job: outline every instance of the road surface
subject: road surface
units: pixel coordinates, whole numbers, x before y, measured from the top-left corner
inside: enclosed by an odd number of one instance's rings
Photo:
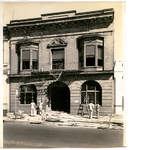
[[[115,147],[123,147],[123,131],[119,130],[108,130],[92,129],[86,128],[66,127],[58,127],[50,125],[35,124],[19,123],[4,123],[3,130],[3,136],[4,134],[3,140],[4,148],[94,148]]]

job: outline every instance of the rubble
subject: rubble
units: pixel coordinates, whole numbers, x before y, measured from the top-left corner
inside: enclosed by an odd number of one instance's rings
[[[24,118],[20,119],[15,118],[15,117],[14,113],[7,113],[7,117],[6,115],[3,119],[4,124],[6,122],[21,122],[33,124],[39,124],[50,125],[63,126],[65,127],[69,126],[83,128],[93,128],[100,129],[105,130],[103,129],[116,130],[123,130],[124,128],[123,116],[111,116],[111,120],[110,121],[110,116],[99,116],[99,118],[98,118],[95,116],[91,119],[90,120],[88,116],[75,115],[71,115],[64,112],[52,111],[48,111],[50,112],[47,112],[43,115],[36,115],[35,117],[31,117],[31,116],[27,114],[23,114]]]

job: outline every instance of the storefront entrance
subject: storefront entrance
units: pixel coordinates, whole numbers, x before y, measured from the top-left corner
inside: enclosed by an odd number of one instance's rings
[[[51,102],[51,107],[52,111],[61,111],[65,112],[70,113],[70,93],[69,89],[67,85],[61,82],[57,82],[50,84],[48,88],[48,97]]]

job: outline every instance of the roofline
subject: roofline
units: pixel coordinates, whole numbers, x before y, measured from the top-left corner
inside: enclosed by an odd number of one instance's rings
[[[76,13],[76,10],[72,10],[70,11],[66,11],[53,13],[41,14],[41,16],[56,15],[61,14],[72,13]]]
[[[39,26],[41,22],[42,25],[42,23],[49,22],[55,23],[55,20],[57,24],[57,21],[63,21],[61,20],[70,21],[71,18],[73,22],[74,21],[77,21],[79,18],[79,20],[84,18],[85,20],[86,18],[87,17],[104,16],[104,17],[109,15],[113,15],[114,13],[113,8],[111,9],[106,9],[98,11],[94,11],[83,13],[79,13],[74,16],[62,18],[58,18],[52,19],[42,20],[42,18],[35,18],[29,19],[15,20],[11,20],[9,25],[8,23],[7,26],[8,27],[9,27],[17,25],[17,26],[20,25],[26,25],[26,26],[36,23],[40,23],[38,24]],[[64,13],[71,12],[75,12],[73,11],[67,11]],[[62,12],[58,13],[52,13],[55,14],[61,14]],[[16,22],[17,20],[17,23],[10,24],[13,22]],[[110,10],[109,11],[111,12],[104,12],[106,11]],[[22,21],[27,21],[25,22],[20,22]],[[47,15],[49,14],[44,14]],[[42,15],[44,15],[43,13]]]

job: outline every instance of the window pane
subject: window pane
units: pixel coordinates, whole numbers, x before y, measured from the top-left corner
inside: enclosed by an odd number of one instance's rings
[[[95,45],[87,45],[86,48],[86,54],[87,56],[91,56],[95,55]]]
[[[82,86],[82,90],[80,91],[86,91],[86,84],[83,84]]]
[[[30,104],[32,100],[32,93],[26,93],[26,104]]]
[[[22,59],[25,60],[23,59],[27,60],[25,59],[30,60],[30,50],[23,50],[22,53]]]
[[[81,92],[81,104],[85,104],[85,98],[86,92]]]
[[[95,85],[93,84],[94,85],[90,84],[88,86],[88,90],[95,90]]]
[[[64,50],[52,50],[52,59],[55,60],[60,60],[64,59]]]
[[[53,69],[64,69],[64,61],[53,61]]]
[[[27,91],[33,91],[32,85],[28,85],[27,87]]]
[[[98,66],[103,66],[103,47],[98,45]]]
[[[96,95],[96,104],[98,104],[102,106],[102,101],[101,92],[97,92]]]
[[[98,59],[103,59],[103,51],[102,47],[98,45]]]
[[[101,88],[99,84],[97,82],[96,84],[96,90],[101,91]]]
[[[21,88],[21,92],[25,92],[25,86],[22,86]]]
[[[25,94],[23,93],[21,93],[20,104],[24,104],[24,98]]]
[[[84,47],[82,46],[80,51],[79,52],[79,66],[80,68],[84,66]]]
[[[92,100],[94,105],[95,103],[95,92],[90,92],[86,93],[89,95],[89,104]]]
[[[27,61],[23,61],[22,66],[23,69],[30,69],[30,61],[29,60]]]
[[[98,91],[96,94],[96,104],[100,104],[100,93]]]
[[[99,59],[98,60],[98,66],[103,66],[103,60]]]
[[[95,45],[87,45],[86,48],[86,66],[95,66]]]
[[[35,104],[37,104],[36,95],[37,97],[36,93],[33,93],[33,99]]]
[[[32,60],[38,60],[38,51],[32,50]]]
[[[95,57],[91,58],[86,58],[86,66],[95,66]]]
[[[38,69],[38,61],[37,60],[33,60],[32,63],[32,69]]]

